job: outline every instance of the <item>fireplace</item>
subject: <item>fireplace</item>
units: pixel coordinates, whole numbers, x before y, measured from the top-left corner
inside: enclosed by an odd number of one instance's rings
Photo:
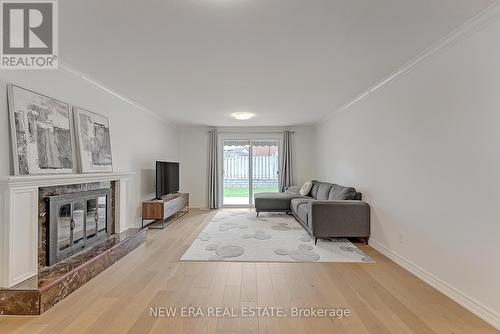
[[[131,227],[127,224],[128,212],[127,199],[128,185],[134,173],[109,172],[111,173],[20,176],[0,177],[0,315],[35,315],[42,314],[146,241],[146,229]]]
[[[129,215],[128,199],[129,183],[136,174],[127,172],[112,172],[108,173],[40,175],[0,177],[0,287],[9,289],[48,270],[52,267],[62,268],[64,263],[83,254],[103,246],[108,241],[99,241],[99,244],[75,255],[67,258],[53,266],[48,266],[48,255],[49,245],[48,240],[50,215],[49,210],[49,197],[74,194],[103,189],[111,191],[111,196],[107,193],[106,202],[107,217],[106,224],[107,232],[112,234],[108,237],[114,243],[121,244],[126,236],[121,236],[131,228],[128,223]],[[113,246],[112,252],[116,252],[122,248]],[[87,247],[92,243],[85,240]],[[2,296],[0,296],[0,307],[2,303]],[[52,238],[57,232],[52,232]],[[111,218],[108,217],[111,210]]]
[[[79,252],[88,247],[95,245],[109,237],[112,232],[112,214],[111,189],[99,189],[94,190],[48,197],[48,210],[49,208],[47,235],[47,264],[51,266],[60,261]]]

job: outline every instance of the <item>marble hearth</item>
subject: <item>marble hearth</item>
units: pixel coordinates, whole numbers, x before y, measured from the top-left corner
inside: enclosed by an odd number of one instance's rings
[[[43,313],[89,281],[114,263],[142,244],[146,239],[146,230],[133,228],[118,234],[113,235],[108,239],[98,245],[83,251],[52,266],[41,269],[39,274],[27,280],[8,289],[0,289],[0,315],[38,315]]]
[[[145,231],[133,228],[129,230],[127,222],[127,184],[134,173],[104,173],[100,174],[80,174],[29,176],[16,176],[0,178],[0,210],[2,214],[0,224],[0,314],[40,314],[68,295],[145,241]],[[47,266],[47,197],[93,190],[96,189],[109,189],[111,196],[111,236],[95,245],[52,266]]]
[[[0,315],[38,315],[43,313],[59,302],[120,259],[145,242],[146,236],[146,229],[132,228],[121,233],[113,235],[105,241],[97,245],[65,259],[52,266],[41,269],[39,274],[17,285],[7,289],[0,288]]]
[[[132,228],[121,233],[113,235],[108,239],[98,245],[83,251],[52,266],[41,269],[39,274],[27,280],[8,289],[0,289],[0,315],[40,315],[62,300],[117,261],[142,244],[146,239],[146,231],[138,228]]]

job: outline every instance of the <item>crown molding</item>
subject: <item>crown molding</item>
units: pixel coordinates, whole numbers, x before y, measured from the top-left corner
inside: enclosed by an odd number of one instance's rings
[[[145,113],[154,118],[166,124],[168,126],[173,128],[174,124],[164,116],[147,108],[127,97],[119,93],[87,75],[74,67],[64,62],[59,61],[59,69],[66,73],[79,79],[89,85],[113,97],[122,101]]]
[[[441,51],[452,46],[457,42],[481,30],[494,21],[500,19],[500,0],[497,0],[496,2],[482,11],[477,15],[457,28],[447,35],[439,40],[427,49],[420,53],[408,62],[397,69],[357,96],[349,102],[338,109],[327,114],[313,125],[318,126],[330,120],[335,116],[346,111],[355,104],[363,100],[375,92],[391,84],[400,77],[408,73],[429,58],[436,55]]]

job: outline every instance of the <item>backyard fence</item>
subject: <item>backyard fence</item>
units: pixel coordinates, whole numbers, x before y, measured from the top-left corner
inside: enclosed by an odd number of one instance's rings
[[[279,159],[277,155],[273,156],[253,156],[252,161],[252,171],[254,180],[275,180],[278,178],[279,164]],[[225,180],[242,180],[249,179],[249,156],[236,156],[234,157],[224,157],[223,165],[224,177]]]

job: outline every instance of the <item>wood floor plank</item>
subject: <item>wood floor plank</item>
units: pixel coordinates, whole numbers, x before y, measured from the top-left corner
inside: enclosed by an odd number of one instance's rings
[[[499,333],[494,328],[368,246],[361,243],[355,244],[374,259],[377,264],[321,263],[249,263],[227,262],[180,262],[179,259],[217,211],[192,210],[189,214],[162,230],[148,230],[146,243],[136,249],[44,314],[38,317],[22,317],[0,316],[0,333],[91,333],[170,333],[259,333],[263,334],[296,333],[403,333],[431,333],[480,334]],[[341,320],[330,317],[252,317],[209,317],[155,316],[150,315],[150,307],[175,308],[179,313],[181,307],[200,307],[204,312],[215,307],[232,308],[238,313],[245,307],[281,307],[288,313],[292,307],[347,307],[353,314]]]
[[[285,275],[283,271],[283,266],[286,264],[279,264],[271,264],[271,280],[274,293],[276,301],[276,305],[278,305],[286,310],[290,309],[293,305],[292,293],[288,284],[288,279]],[[308,329],[303,321],[299,318],[293,318],[290,317],[286,318],[279,318],[279,324],[282,332],[289,333],[304,333]]]
[[[242,270],[242,279],[241,283],[242,287],[241,290],[240,301],[245,302],[253,303],[257,302],[257,292],[256,269],[256,263],[244,263]]]
[[[327,284],[326,278],[319,275],[314,275],[310,276],[311,272],[309,265],[301,264],[287,264],[284,270],[290,287],[293,292],[292,294],[294,306],[301,308],[307,308],[311,307],[320,308],[336,308],[348,305],[342,302],[343,298],[336,290],[335,286]],[[349,318],[340,320],[333,317],[322,317],[318,318],[312,317],[303,319],[312,327],[310,328],[315,328],[316,332],[346,333],[346,325],[352,320]],[[356,333],[363,333],[363,328],[357,328]],[[355,321],[356,326],[360,326]]]
[[[68,326],[67,325],[61,333],[64,334],[71,334],[77,332],[83,332],[87,330],[95,320],[97,316],[112,305],[116,298],[108,297],[103,297],[97,299],[93,304],[91,308],[88,308],[83,312],[79,315],[79,317]]]
[[[274,307],[278,306],[275,298],[273,286],[271,280],[271,276],[269,266],[269,264],[263,263],[257,263],[256,266],[257,297],[258,304],[262,307]],[[263,317],[259,319],[259,333],[263,334],[267,334],[276,333],[278,334],[282,332],[279,325],[279,319],[275,317]]]
[[[204,311],[208,312],[208,308],[221,307],[223,306],[223,301],[226,282],[229,269],[230,263],[217,263],[215,266],[215,271],[208,290],[206,297],[201,306],[203,307]],[[217,318],[208,316],[200,319],[197,327],[195,333],[201,333],[202,331],[206,333],[215,333],[217,326]]]

